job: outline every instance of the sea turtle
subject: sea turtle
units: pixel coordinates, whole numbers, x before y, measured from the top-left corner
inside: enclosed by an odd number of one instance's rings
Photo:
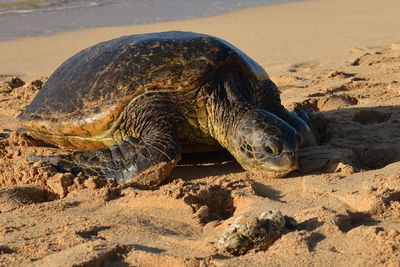
[[[245,169],[255,173],[281,175],[297,168],[297,152],[299,146],[312,142],[313,137],[302,113],[289,112],[282,106],[277,88],[260,65],[234,46],[219,38],[193,32],[162,32],[127,36],[100,43],[81,51],[64,62],[50,77],[38,94],[19,116],[20,121],[29,136],[73,151],[69,155],[44,157],[32,156],[33,160],[42,160],[63,171],[82,172],[88,175],[97,175],[116,180],[119,184],[134,184],[144,187],[152,187],[161,183],[181,157],[181,153],[186,151],[207,150],[211,148],[226,148]]]

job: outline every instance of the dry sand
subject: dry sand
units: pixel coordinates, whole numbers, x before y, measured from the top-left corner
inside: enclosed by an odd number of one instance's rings
[[[302,172],[297,172],[284,179],[255,178],[241,169],[238,164],[222,153],[186,156],[168,179],[167,183],[152,191],[144,191],[133,188],[119,189],[93,178],[86,180],[66,174],[58,174],[43,164],[26,162],[25,156],[32,153],[49,154],[58,152],[56,148],[47,148],[39,143],[26,140],[16,134],[16,116],[37,92],[37,84],[28,83],[8,93],[0,94],[0,170],[0,266],[94,266],[104,264],[111,266],[265,266],[323,265],[328,266],[400,266],[400,35],[399,5],[397,0],[320,0],[247,9],[219,16],[179,22],[97,29],[65,33],[43,38],[31,38],[0,43],[0,75],[18,74],[27,81],[49,75],[60,63],[77,51],[92,44],[121,35],[174,29],[204,32],[225,38],[249,54],[264,66],[280,88],[284,104],[290,108],[297,107],[311,112],[313,127],[320,145],[301,151]],[[244,256],[234,257],[217,251],[214,245],[225,229],[241,214],[262,212],[268,210],[279,210],[298,221],[297,227],[280,238],[266,251],[250,252]],[[208,216],[204,216],[203,209],[208,209]]]

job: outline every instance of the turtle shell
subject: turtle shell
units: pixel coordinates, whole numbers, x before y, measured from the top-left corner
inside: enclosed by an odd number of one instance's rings
[[[237,65],[258,80],[263,80],[268,78],[263,68],[237,48],[222,39],[202,34],[187,32],[162,32],[127,36],[100,43],[81,51],[64,62],[51,76],[35,98],[19,116],[23,126],[33,132],[48,135],[66,135],[86,137],[99,135],[110,128],[121,112],[133,99],[147,92],[156,91],[186,92],[198,88],[207,76],[224,64],[232,64]]]

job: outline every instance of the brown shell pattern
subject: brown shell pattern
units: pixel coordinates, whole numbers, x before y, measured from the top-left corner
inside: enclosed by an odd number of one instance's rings
[[[20,116],[22,125],[33,131],[46,134],[63,135],[93,136],[103,132],[110,127],[124,108],[136,97],[144,93],[154,91],[170,91],[177,94],[186,92],[200,87],[205,79],[221,66],[225,64],[233,64],[239,66],[251,75],[260,80],[268,78],[263,68],[237,48],[221,39],[206,35],[188,32],[164,32],[127,36],[100,43],[84,50],[73,56],[61,65],[52,75],[36,97]]]

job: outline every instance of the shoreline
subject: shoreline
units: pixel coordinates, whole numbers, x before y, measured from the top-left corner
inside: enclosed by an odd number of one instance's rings
[[[0,40],[4,41],[16,39],[23,37],[35,37],[48,36],[57,33],[102,27],[112,27],[176,21],[208,17],[246,8],[300,1],[302,0],[251,0],[243,2],[240,0],[230,0],[214,1],[210,0],[198,1],[183,0],[157,1],[134,0],[136,1],[122,0],[111,2],[107,0],[87,1],[66,1],[56,0],[52,3],[42,3],[43,7],[37,6],[32,2],[32,8],[18,9],[2,10],[0,4]]]

